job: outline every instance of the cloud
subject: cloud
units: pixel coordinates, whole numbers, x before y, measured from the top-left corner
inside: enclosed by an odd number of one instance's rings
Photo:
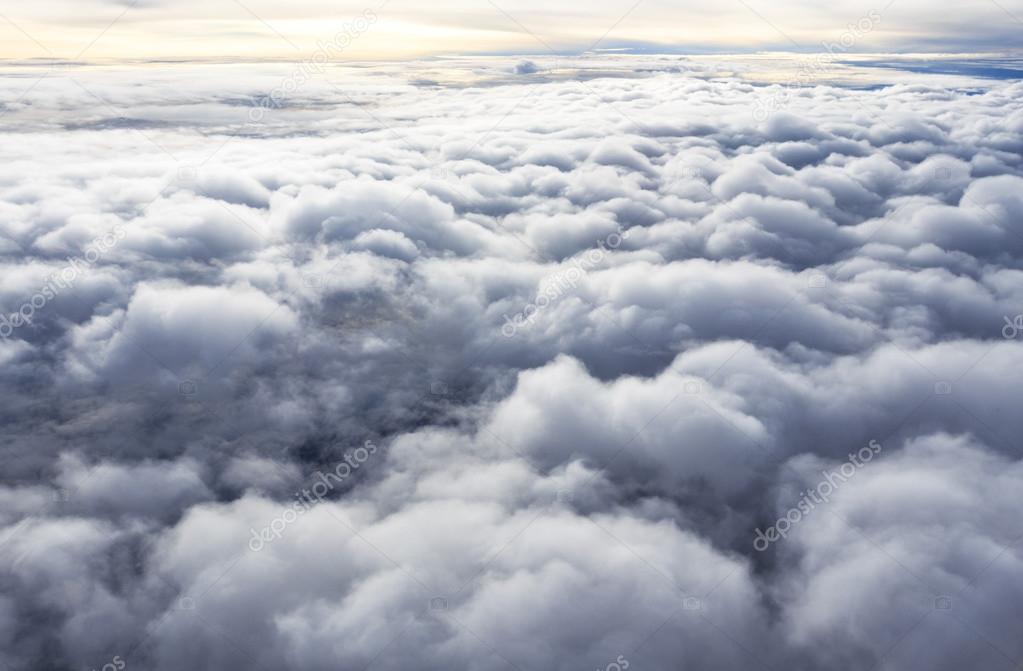
[[[101,668],[118,655],[132,669],[504,669],[647,668],[841,668],[849,671],[996,668],[1018,658],[1020,435],[1018,367],[1023,351],[1021,85],[1010,81],[956,83],[928,73],[879,87],[803,86],[763,119],[757,103],[779,91],[739,72],[749,64],[678,57],[594,55],[585,59],[462,59],[334,69],[333,87],[312,79],[256,122],[246,106],[289,76],[290,67],[193,65],[75,72],[133,124],[88,124],[110,112],[81,105],[82,87],[58,77],[4,99],[12,151],[0,174],[0,371],[4,381],[4,475],[0,480],[0,661],[11,670]],[[757,534],[799,513],[768,549],[756,547]],[[836,472],[843,478],[822,503],[798,505]],[[877,456],[844,475],[857,451],[873,444]]]

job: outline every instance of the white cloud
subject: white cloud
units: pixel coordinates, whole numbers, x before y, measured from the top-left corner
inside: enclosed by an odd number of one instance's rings
[[[84,106],[85,92],[65,79],[44,80],[17,105],[18,92],[5,94],[11,160],[0,168],[0,314],[8,319],[96,237],[119,225],[125,237],[1,342],[5,467],[0,489],[0,662],[13,669],[100,667],[118,654],[132,667],[161,670],[373,667],[383,669],[604,668],[621,654],[638,668],[820,668],[869,670],[992,668],[1018,655],[1020,453],[1016,450],[1023,305],[1020,84],[918,75],[882,89],[807,86],[769,119],[754,118],[757,101],[772,90],[730,73],[749,63],[668,57],[599,57],[579,60],[465,59],[332,70],[334,87],[314,79],[258,124],[248,121],[249,101],[278,84],[288,67],[172,66],[160,70],[81,69],[76,76],[116,107]],[[882,454],[767,553],[753,549],[754,532],[784,515],[816,477],[874,439]],[[248,543],[368,440],[380,449],[255,553]],[[530,307],[529,323],[508,335],[506,319]]]

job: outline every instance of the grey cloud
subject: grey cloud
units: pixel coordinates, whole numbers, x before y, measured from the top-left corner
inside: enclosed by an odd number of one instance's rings
[[[279,85],[289,67],[195,66],[78,74],[136,124],[103,124],[78,87],[55,76],[25,96],[4,93],[11,157],[0,169],[0,316],[10,317],[95,240],[118,226],[125,236],[0,341],[4,467],[0,490],[0,662],[13,670],[99,668],[119,654],[129,668],[181,669],[605,669],[622,654],[633,668],[838,668],[848,671],[995,668],[1019,657],[1019,413],[1022,318],[1023,113],[1018,82],[901,77],[885,88],[804,87],[764,120],[754,114],[758,100],[779,90],[729,75],[738,64],[664,56],[591,56],[562,65],[567,75],[536,77],[516,59],[467,59],[332,69],[336,89],[314,79],[256,123],[241,102]],[[872,440],[883,449],[767,552],[754,548],[755,533],[785,515],[806,490]],[[538,72],[556,71],[551,60],[530,57]]]

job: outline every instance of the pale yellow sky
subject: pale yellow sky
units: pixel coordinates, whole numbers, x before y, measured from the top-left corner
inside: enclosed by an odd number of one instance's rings
[[[600,0],[593,2],[554,0],[442,0],[426,3],[393,0],[358,2],[350,0],[200,0],[0,0],[0,58],[132,59],[187,58],[303,59],[337,38],[328,55],[334,60],[386,59],[435,54],[486,52],[542,53],[549,48],[577,52],[592,46],[684,51],[821,50],[822,43],[853,39],[848,51],[1000,51],[1017,48],[1023,24],[1023,0],[964,0],[936,13],[934,0],[884,0],[874,3],[858,1],[825,5],[807,0],[719,0],[714,2],[686,0]],[[370,17],[363,25],[356,22],[360,17]]]

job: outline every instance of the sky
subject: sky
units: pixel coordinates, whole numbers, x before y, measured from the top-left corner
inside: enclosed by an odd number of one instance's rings
[[[126,59],[304,59],[321,43],[349,31],[359,17],[370,17],[373,23],[344,49],[344,59],[396,59],[451,53],[582,51],[591,48],[627,48],[646,51],[745,52],[760,50],[820,51],[824,43],[835,43],[853,28],[856,40],[851,50],[869,52],[1002,52],[1019,48],[1023,0],[966,0],[936,11],[934,3],[921,0],[821,3],[804,0],[727,0],[713,3],[690,0],[617,0],[581,3],[562,0],[443,0],[427,3],[393,0],[359,2],[310,0],[282,3],[269,0],[43,0],[31,2],[0,2],[0,57],[11,59],[43,58]],[[869,34],[856,33],[857,22],[873,16],[879,17]]]

